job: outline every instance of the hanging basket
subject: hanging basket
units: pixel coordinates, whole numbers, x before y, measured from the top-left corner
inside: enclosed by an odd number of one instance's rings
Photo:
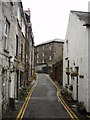
[[[66,74],[69,75],[70,75],[70,73],[69,68],[66,68]]]
[[[71,76],[76,77],[78,75],[76,71],[72,71]]]

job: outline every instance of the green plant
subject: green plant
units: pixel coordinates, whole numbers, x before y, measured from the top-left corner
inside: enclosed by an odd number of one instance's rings
[[[65,97],[70,98],[72,97],[72,94],[66,89],[68,88],[63,88],[62,90]]]
[[[35,81],[37,77],[35,73],[33,79],[35,79]]]
[[[77,74],[78,76],[77,71],[72,71],[71,74],[71,76],[77,76]]]
[[[80,110],[84,110],[85,109],[84,102],[80,102],[82,101],[78,102],[80,101],[77,102],[77,106]]]
[[[27,94],[27,88],[25,87],[23,87],[20,92],[20,98],[24,98]]]

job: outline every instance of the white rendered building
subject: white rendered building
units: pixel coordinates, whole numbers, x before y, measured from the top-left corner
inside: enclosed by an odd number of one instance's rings
[[[84,102],[85,107],[87,112],[90,112],[90,46],[89,48],[90,40],[90,23],[89,18],[90,16],[88,12],[72,11],[70,13],[68,26],[67,29],[66,37],[65,39],[63,61],[63,86],[65,86],[65,84],[68,84],[68,86],[72,84],[73,88],[72,95],[73,99],[76,100]],[[77,72],[77,76],[72,78],[71,71],[75,71]],[[66,73],[66,69],[67,67],[70,73],[68,76]]]

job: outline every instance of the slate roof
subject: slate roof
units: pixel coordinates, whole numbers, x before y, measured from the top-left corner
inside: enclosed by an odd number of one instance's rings
[[[75,14],[79,17],[79,19],[84,21],[86,23],[82,25],[86,26],[90,26],[90,12],[86,12],[78,11],[70,11]]]
[[[51,43],[55,42],[60,43],[64,43],[64,40],[60,39],[56,38],[58,39],[50,40],[46,41],[41,43],[42,44],[36,45],[36,47],[40,46]]]

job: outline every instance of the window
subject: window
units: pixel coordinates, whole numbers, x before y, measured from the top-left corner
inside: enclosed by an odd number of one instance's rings
[[[44,63],[44,59],[42,59],[42,63]]]
[[[44,58],[44,51],[42,55]]]
[[[37,58],[39,58],[39,55],[37,53]]]
[[[49,47],[49,50],[51,50],[51,44]]]
[[[23,59],[23,44],[21,44],[21,62]]]
[[[9,35],[10,25],[8,21],[6,20],[5,26],[4,37],[5,42],[4,46],[5,44],[4,49],[7,50],[8,50],[8,45]]]
[[[18,11],[17,15],[19,23],[20,26],[21,24],[21,12],[19,7],[18,5],[18,9],[17,13]]]
[[[37,58],[37,62],[38,64],[38,60]]]
[[[16,34],[16,58],[18,55],[18,36]]]
[[[23,72],[20,72],[20,87],[24,86],[23,85]]]
[[[25,35],[25,23],[23,18],[22,23],[22,30],[24,37]]]
[[[13,7],[14,2],[13,4],[12,0],[10,0],[11,7],[12,5]]]
[[[51,56],[49,56],[49,60],[52,60]]]
[[[43,52],[44,50],[44,45],[43,47]]]

